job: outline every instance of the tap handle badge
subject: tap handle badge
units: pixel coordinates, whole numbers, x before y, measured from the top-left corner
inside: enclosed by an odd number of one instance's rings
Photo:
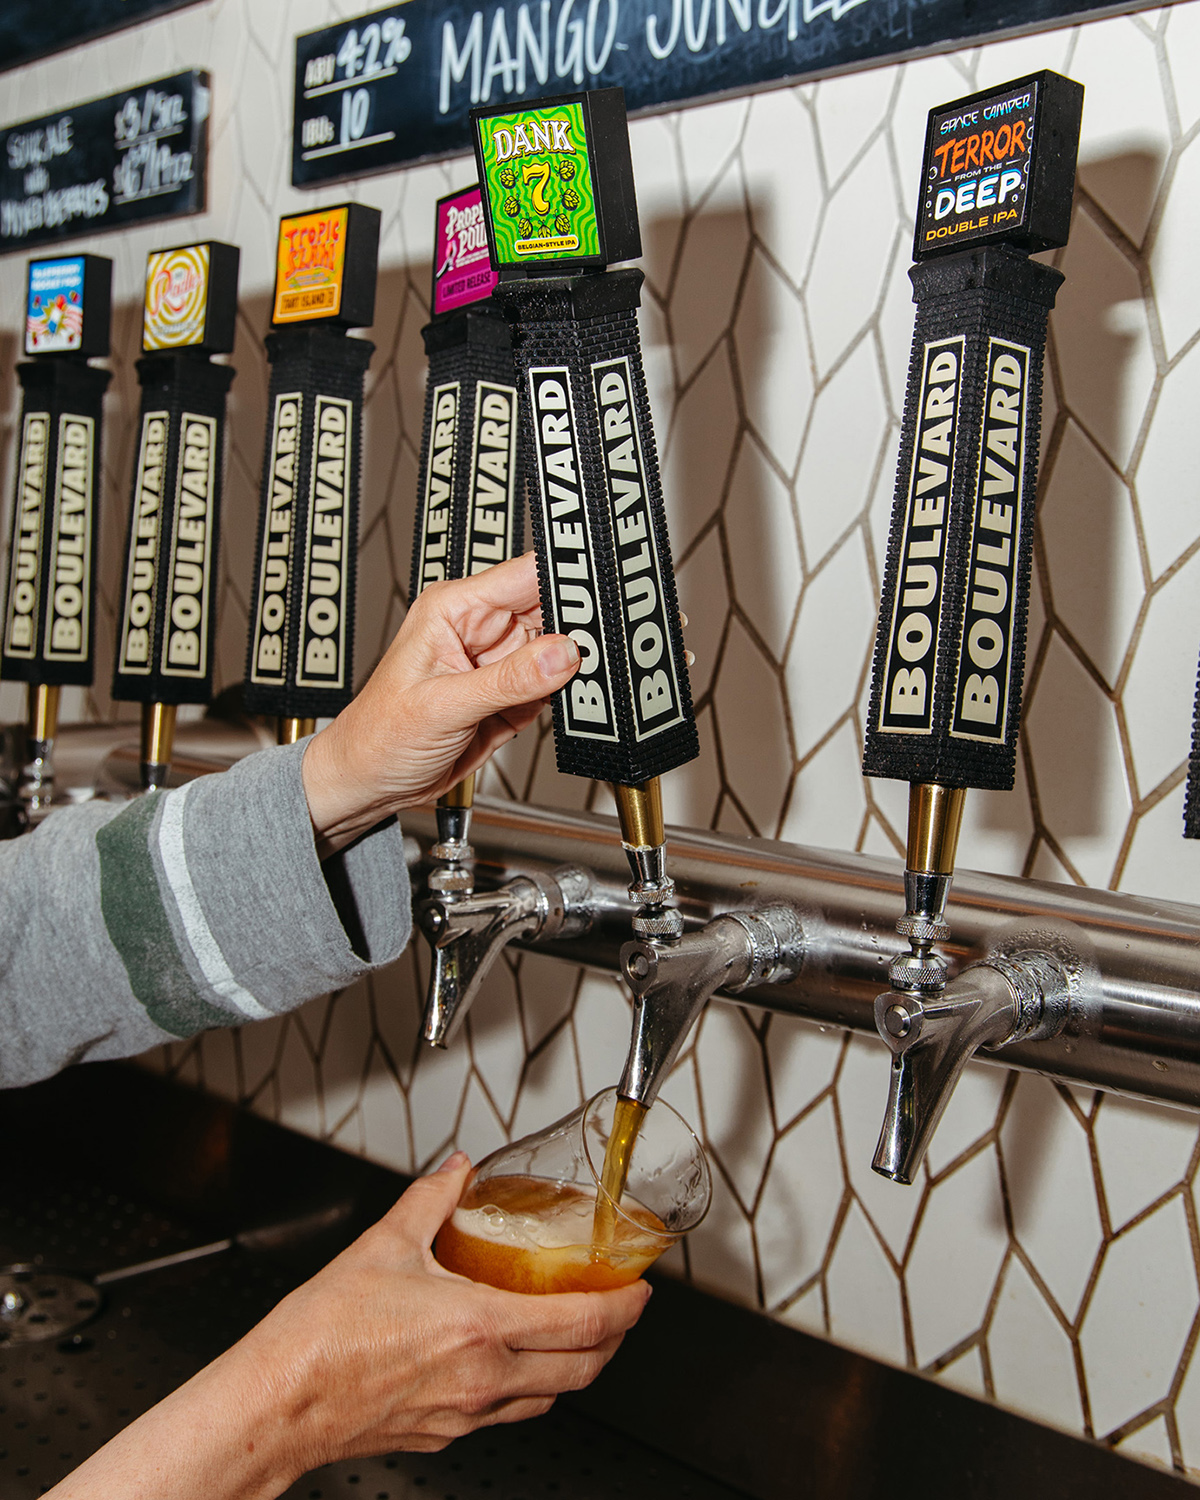
[[[930,111],[917,239],[918,264],[910,272],[917,307],[878,628],[863,768],[868,775],[962,787],[1011,789],[1015,776],[1035,510],[1043,361],[1047,319],[1063,277],[1058,270],[1026,258],[1029,250],[1064,244],[1069,224],[1082,90],[1075,82],[1044,72]]]
[[[77,255],[29,262],[27,282],[25,350],[33,358],[17,367],[24,399],[19,433],[4,633],[0,648],[0,677],[42,685],[90,685],[93,679],[94,583],[98,539],[97,500],[103,396],[111,375],[86,363],[89,356],[108,354],[111,299],[111,262],[101,256]]]
[[[641,271],[604,269],[641,251],[622,91],[604,90],[543,100],[525,109],[503,106],[471,112],[493,253],[501,278],[494,294],[512,323],[530,475],[530,503],[545,628],[570,634],[580,649],[580,670],[553,702],[558,769],[633,786],[695,758],[698,749],[638,326]]]
[[[211,695],[215,627],[226,397],[235,374],[231,366],[212,364],[207,355],[232,349],[240,252],[234,246],[210,242],[155,252],[148,259],[143,325],[143,356],[137,363],[141,400],[131,506],[126,539],[113,691],[116,700],[169,704],[206,703]]]
[[[374,344],[345,334],[348,327],[369,325],[374,313],[380,211],[358,204],[344,204],[282,219],[280,228],[272,331],[266,341],[271,370],[244,693],[247,710],[281,718],[316,718],[335,715],[352,697],[359,498],[361,480],[363,383]]]
[[[491,297],[498,278],[490,262],[481,189],[475,185],[439,200],[436,209],[433,301],[434,317],[423,333],[429,364],[414,533],[410,599],[432,582],[475,574],[520,552],[523,543],[524,476],[519,439],[518,398],[509,325]]]

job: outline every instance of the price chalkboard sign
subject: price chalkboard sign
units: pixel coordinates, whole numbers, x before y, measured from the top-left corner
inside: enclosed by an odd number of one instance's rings
[[[457,0],[408,0],[296,38],[292,182],[300,187],[463,151],[471,147],[470,110],[619,85],[630,113],[840,71],[852,66],[960,46],[984,38],[1037,30],[1095,13],[1140,7],[1109,0],[711,0],[539,0],[501,0],[483,7]]]
[[[210,91],[207,74],[193,69],[0,130],[0,253],[138,222],[200,212],[204,208]]]

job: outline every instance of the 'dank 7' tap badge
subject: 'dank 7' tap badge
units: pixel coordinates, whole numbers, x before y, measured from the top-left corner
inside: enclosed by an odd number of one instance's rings
[[[577,101],[490,117],[481,123],[480,140],[498,263],[595,257],[602,252],[582,106]]]

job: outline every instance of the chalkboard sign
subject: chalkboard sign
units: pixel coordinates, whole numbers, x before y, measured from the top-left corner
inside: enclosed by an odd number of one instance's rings
[[[61,51],[87,40],[196,2],[192,0],[53,0],[52,5],[43,0],[5,0],[0,7],[0,71],[5,71],[42,56]]]
[[[204,208],[210,92],[207,74],[193,69],[0,130],[0,253],[143,221],[199,212]]]
[[[292,182],[303,187],[469,149],[469,109],[619,84],[631,112],[845,70],[856,65],[952,48],[983,38],[1047,28],[1093,14],[1140,8],[1104,0],[587,0],[505,0],[476,7],[458,0],[409,0],[296,38]]]

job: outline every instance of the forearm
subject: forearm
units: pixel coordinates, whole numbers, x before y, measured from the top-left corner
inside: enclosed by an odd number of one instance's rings
[[[303,1440],[305,1404],[265,1359],[257,1356],[254,1332],[129,1426],[49,1492],[49,1500],[274,1500],[311,1466]]]

